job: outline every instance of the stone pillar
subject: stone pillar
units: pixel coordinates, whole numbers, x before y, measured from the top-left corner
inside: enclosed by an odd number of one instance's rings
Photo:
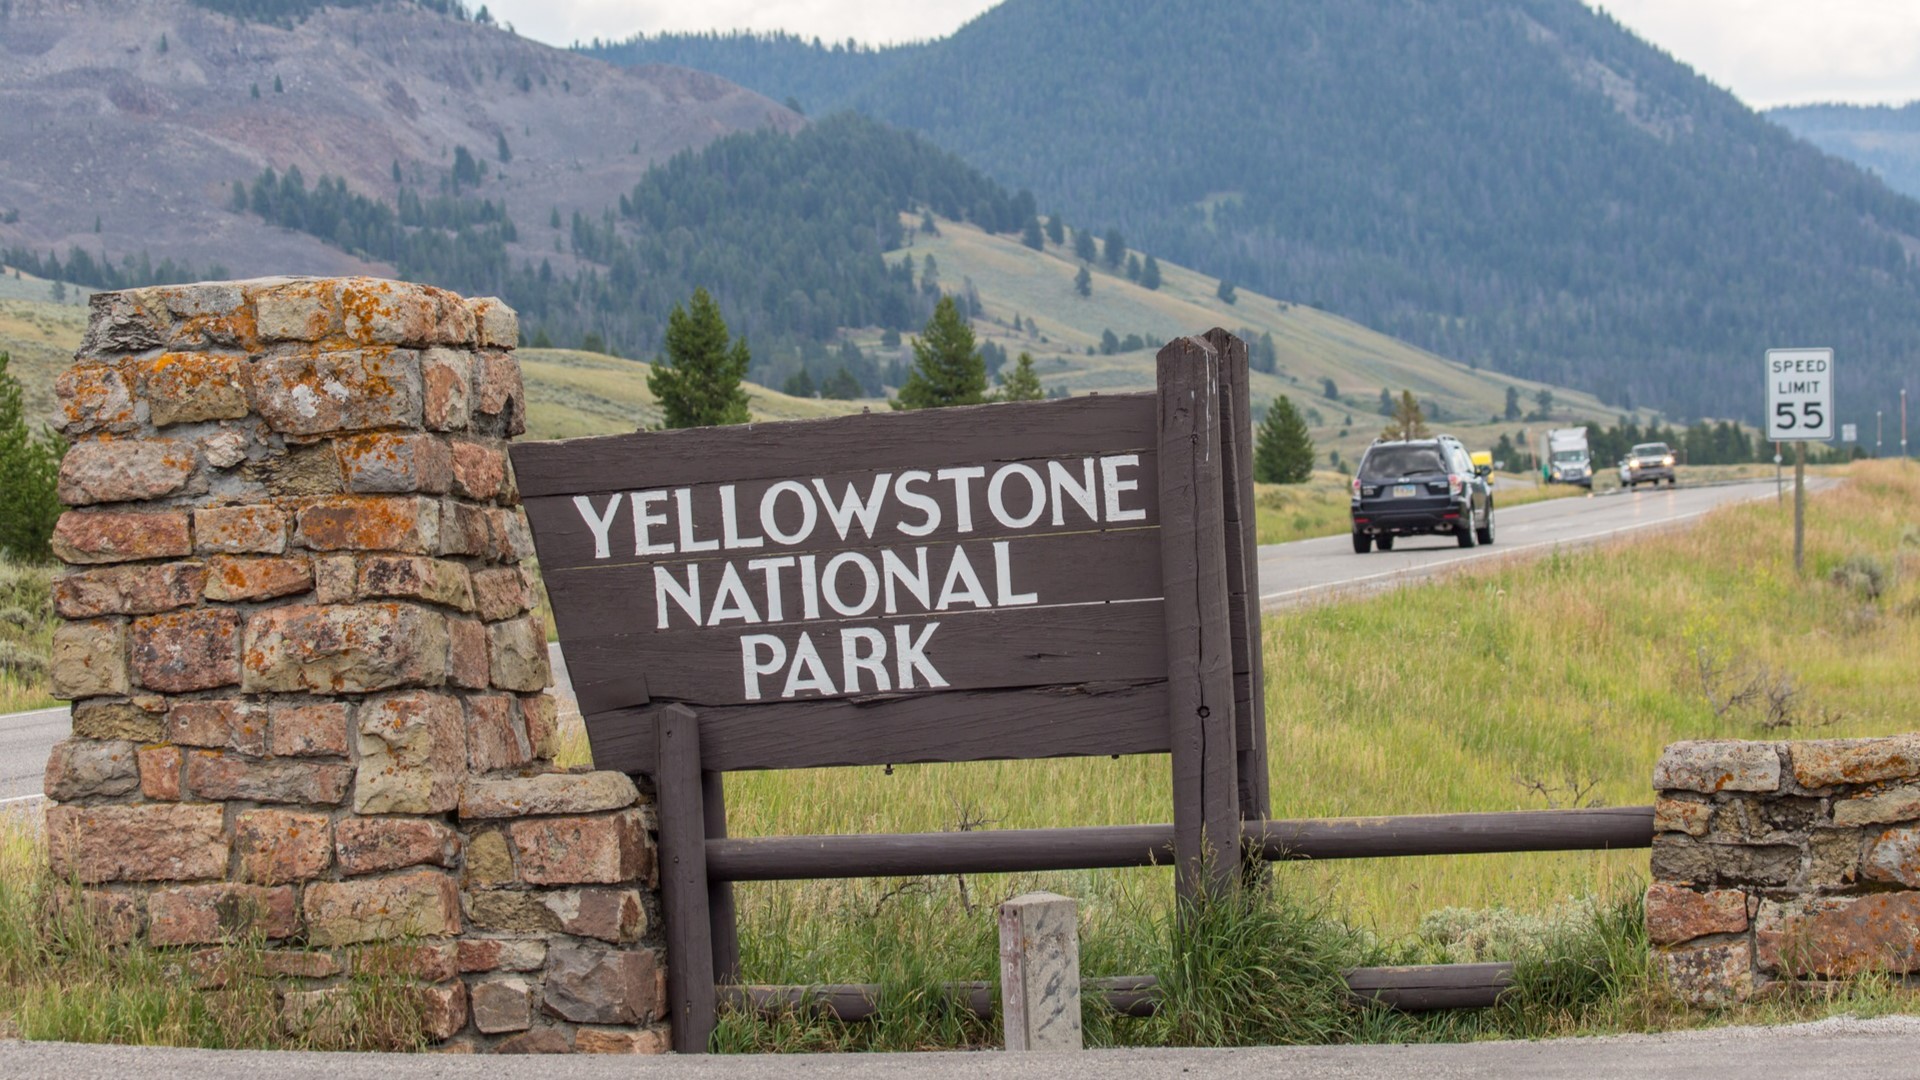
[[[1083,1027],[1077,929],[1077,904],[1073,899],[1047,892],[1033,892],[1016,897],[999,906],[999,923],[1004,1043],[1007,1051],[1077,1051],[1083,1049]]]
[[[1920,762],[1920,734],[1884,738],[1770,743],[1727,741],[1683,742],[1667,747],[1656,768],[1655,836],[1645,918],[1656,964],[1678,995],[1696,1004],[1716,1005],[1745,1000],[1776,981],[1838,978],[1869,971],[1920,972]]]
[[[62,465],[55,551],[70,566],[55,584],[54,691],[73,702],[73,737],[55,747],[45,779],[49,849],[55,871],[78,879],[87,906],[116,939],[193,949],[196,970],[217,972],[241,939],[285,979],[283,1017],[294,1028],[349,1005],[352,973],[383,970],[413,979],[430,1038],[460,1049],[657,1051],[665,1047],[650,813],[626,775],[559,771],[545,629],[534,608],[530,541],[504,449],[525,424],[515,314],[498,300],[466,300],[436,288],[360,278],[215,283],[98,294],[81,352],[56,387],[71,448]]]

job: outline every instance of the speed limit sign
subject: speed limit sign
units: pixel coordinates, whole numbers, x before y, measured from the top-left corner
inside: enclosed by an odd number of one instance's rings
[[[1769,350],[1766,355],[1767,399],[1767,440],[1772,441],[1824,441],[1833,439],[1833,382],[1834,354],[1831,348]]]

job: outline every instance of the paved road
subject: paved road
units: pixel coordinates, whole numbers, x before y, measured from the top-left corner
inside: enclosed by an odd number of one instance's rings
[[[1260,548],[1262,604],[1271,609],[1342,593],[1395,587],[1471,561],[1594,542],[1628,530],[1677,525],[1728,503],[1773,496],[1773,483],[1764,482],[1713,487],[1669,489],[1555,500],[1496,511],[1497,544],[1463,551],[1450,539],[1405,540],[1392,552],[1355,556],[1346,535]],[[31,805],[40,792],[44,765],[51,746],[68,733],[65,709],[0,716],[0,809]],[[557,688],[570,701],[571,690],[557,645],[550,647]],[[1811,485],[1831,484],[1817,479]]]
[[[1121,1075],[1133,1080],[1193,1080],[1199,1076],[1253,1080],[1465,1080],[1610,1080],[1760,1075],[1781,1080],[1843,1076],[1851,1080],[1914,1078],[1920,1050],[1920,1018],[1891,1017],[1865,1021],[1841,1020],[1770,1029],[1740,1028],[1669,1035],[1451,1045],[1259,1048],[1246,1050],[1117,1050],[1077,1054],[933,1053],[918,1054],[673,1057],[595,1057],[509,1058],[211,1051],[0,1042],[0,1074],[18,1080],[123,1080],[255,1080],[265,1074],[280,1080],[380,1080],[433,1077],[454,1080],[539,1075],[545,1080],[780,1080],[795,1076],[813,1080],[1099,1080]]]
[[[1669,488],[1552,500],[1499,510],[1496,490],[1496,544],[1465,550],[1451,538],[1403,538],[1391,553],[1354,554],[1349,535],[1265,546],[1259,549],[1259,573],[1263,606],[1270,610],[1339,593],[1390,588],[1475,561],[1595,542],[1627,531],[1681,524],[1722,505],[1775,496],[1775,485],[1770,481],[1695,488]],[[1833,480],[1810,480],[1810,491],[1832,484]]]

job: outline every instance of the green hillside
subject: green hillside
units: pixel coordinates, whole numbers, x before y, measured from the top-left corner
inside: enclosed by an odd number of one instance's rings
[[[1902,359],[1920,350],[1920,208],[1851,164],[1823,155],[1580,0],[1006,0],[940,41],[862,55],[789,39],[654,38],[602,51],[621,62],[696,62],[779,99],[804,84],[812,113],[849,106],[922,133],[1007,186],[1032,189],[1041,208],[1102,231],[1117,226],[1134,246],[1270,294],[1309,301],[1440,354],[1595,392],[1612,405],[1645,404],[1682,416],[1759,416],[1763,385],[1755,370],[1764,348],[1790,342],[1830,344],[1852,359],[1838,383],[1842,413],[1916,382]]]

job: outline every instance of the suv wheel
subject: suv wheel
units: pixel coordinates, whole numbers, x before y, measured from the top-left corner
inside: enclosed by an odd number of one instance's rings
[[[1352,534],[1353,550],[1358,554],[1367,554],[1372,548],[1372,539],[1365,534],[1357,531]]]
[[[1455,528],[1455,536],[1459,547],[1471,549],[1476,545],[1474,528],[1473,529],[1470,519]]]
[[[1393,550],[1395,539],[1392,535],[1382,535],[1376,538],[1376,543],[1380,551],[1385,552],[1389,552]]]
[[[1484,525],[1476,531],[1477,540],[1480,545],[1490,545],[1494,543],[1494,524],[1493,519],[1494,513],[1492,504],[1490,502],[1485,513]]]

